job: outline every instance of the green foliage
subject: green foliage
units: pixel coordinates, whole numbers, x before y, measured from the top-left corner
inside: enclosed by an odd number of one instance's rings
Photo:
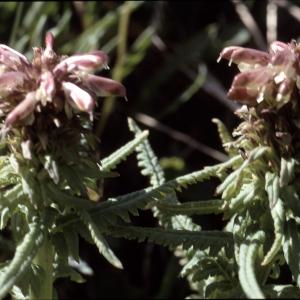
[[[62,159],[56,152],[42,154],[29,160],[24,159],[17,151],[12,155],[7,148],[7,155],[0,158],[2,166],[0,170],[1,191],[0,222],[1,228],[11,231],[17,245],[13,259],[4,263],[0,271],[0,298],[5,297],[9,292],[17,298],[33,298],[52,297],[53,293],[52,289],[53,281],[58,278],[67,277],[77,282],[84,282],[83,278],[70,264],[70,258],[80,263],[79,246],[79,236],[83,236],[86,240],[96,245],[100,253],[115,267],[122,268],[122,264],[110,248],[103,234],[109,235],[111,226],[116,226],[123,220],[130,221],[129,214],[137,214],[137,210],[145,207],[148,202],[153,200],[158,192],[149,195],[145,200],[140,196],[147,194],[149,189],[131,193],[127,195],[99,202],[98,193],[104,178],[114,175],[111,171],[143,142],[149,134],[146,130],[131,141],[101,161],[89,156],[93,143],[91,137],[86,145],[87,136],[82,135],[81,150]],[[120,231],[118,236],[128,237],[128,233]],[[64,151],[69,151],[65,145]],[[15,249],[10,244],[10,249]],[[94,194],[98,195],[95,199]]]
[[[0,246],[4,253],[14,254],[13,258],[4,256],[0,271],[0,298],[5,297],[9,291],[14,299],[35,299],[48,283],[65,276],[79,283],[84,281],[79,268],[75,268],[72,259],[80,264],[79,245],[80,236],[95,245],[108,262],[120,269],[122,265],[105,239],[109,236],[153,242],[170,248],[180,260],[183,267],[180,275],[186,277],[193,291],[191,298],[264,298],[299,298],[299,229],[300,211],[299,158],[287,150],[284,156],[278,147],[277,131],[284,129],[286,116],[275,115],[276,121],[267,122],[268,115],[262,122],[252,110],[245,121],[231,134],[220,120],[214,119],[224,148],[230,158],[227,162],[172,179],[166,178],[147,137],[149,132],[140,130],[133,120],[129,120],[130,129],[135,135],[134,139],[110,155],[100,160],[97,142],[86,120],[77,119],[84,124],[77,145],[75,132],[61,132],[62,138],[53,135],[54,147],[46,154],[34,148],[32,161],[24,160],[20,151],[18,141],[12,138],[0,145],[0,230],[11,233],[11,241],[0,236]],[[158,119],[177,112],[183,105],[194,99],[200,89],[205,91],[209,85],[219,100],[226,98],[212,79],[208,59],[214,60],[223,45],[240,45],[251,42],[249,31],[234,24],[223,26],[224,21],[211,23],[197,31],[185,32],[180,22],[171,26],[171,31],[187,37],[179,43],[171,34],[171,43],[167,43],[165,24],[158,31],[155,17],[150,24],[137,13],[137,21],[131,23],[132,31],[128,32],[129,47],[123,51],[124,62],[119,71],[124,79],[132,73],[145,58],[151,46],[155,44],[155,49],[149,53],[159,52],[157,70],[145,70],[154,76],[139,78],[140,94],[136,107],[143,103],[143,110],[157,106],[152,103],[166,97],[161,88],[171,79],[171,96],[176,99],[161,109]],[[76,12],[76,3],[41,2],[23,3],[8,2],[0,4],[3,20],[15,18],[8,41],[10,46],[30,56],[31,47],[41,45],[44,32],[51,29],[57,41],[56,47],[60,53],[84,52],[100,48],[113,56],[124,36],[117,28],[127,3],[105,4],[106,8],[94,2],[87,2],[84,12]],[[149,187],[123,195],[103,196],[103,181],[120,175],[115,170],[133,151],[137,151],[137,158],[141,173],[149,178]],[[203,195],[195,195],[193,201],[186,201],[184,189],[211,179],[218,182],[216,193],[202,201]],[[162,228],[136,227],[131,225],[131,216],[137,216],[140,209],[151,209]],[[202,230],[198,221],[210,214],[222,215],[221,225],[225,227],[217,231]],[[284,263],[293,275],[292,285],[270,284],[269,279],[278,279]],[[131,3],[131,13],[150,4],[140,1]],[[173,74],[183,82],[183,87],[174,88]],[[63,146],[69,142],[67,135],[72,136],[70,148]],[[252,7],[256,4],[255,0],[245,4]],[[5,36],[6,27],[2,25],[1,33]],[[108,113],[102,112],[100,118],[107,118]],[[48,291],[49,298],[55,296],[55,292]],[[296,116],[290,115],[291,120],[296,123]],[[233,102],[226,102],[230,108],[234,107]],[[161,8],[155,6],[158,15]],[[77,29],[73,25],[82,22]],[[290,148],[283,142],[282,148]],[[189,78],[185,84],[183,76]],[[263,111],[272,115],[274,111]],[[298,151],[297,144],[292,146]]]
[[[120,269],[124,268],[123,267],[122,264],[109,247],[106,241],[95,224],[90,216],[87,212],[82,212],[81,211],[80,216],[83,222],[87,227],[90,233],[91,237],[95,244],[98,248],[99,252],[114,266]]]
[[[207,235],[209,248],[198,246],[196,241],[183,247],[172,248],[177,256],[181,257],[182,270],[181,275],[187,278],[192,289],[197,293],[190,297],[207,298],[242,298],[246,296],[250,298],[281,297],[289,294],[292,298],[299,294],[299,290],[294,286],[268,285],[268,278],[278,278],[280,271],[280,267],[285,260],[292,272],[294,280],[299,286],[299,261],[298,257],[299,237],[298,231],[299,211],[298,205],[299,199],[298,192],[299,188],[296,180],[298,172],[298,162],[294,159],[277,158],[277,154],[272,148],[265,146],[254,147],[249,144],[247,153],[241,159],[236,143],[230,136],[221,122],[216,121],[223,144],[232,158],[228,161],[187,175],[181,176],[166,182],[162,171],[157,162],[157,158],[146,139],[137,149],[139,164],[142,168],[142,174],[149,176],[150,182],[154,188],[148,195],[156,191],[161,191],[162,197],[156,196],[150,206],[163,227],[160,236],[162,241],[152,237],[155,242],[168,245],[179,246],[182,238],[188,241],[183,233],[188,232],[199,234],[208,232],[204,231],[187,216],[217,213],[223,215],[228,222],[221,234],[233,233],[233,243],[234,251],[224,243],[222,248],[214,244],[214,240],[212,236]],[[183,187],[208,179],[214,176],[218,177],[222,180],[216,191],[216,195],[220,195],[220,199],[202,200],[182,203],[178,201],[177,195]],[[165,237],[170,231],[177,232],[177,244]],[[140,131],[136,124],[131,120],[131,128],[137,135]],[[136,231],[143,231],[142,237],[147,234],[144,228],[135,229],[136,238],[140,238]],[[210,232],[216,234],[215,230]]]
[[[121,161],[122,160],[126,159],[127,156],[132,153],[135,149],[142,141],[146,139],[148,135],[148,131],[144,131],[132,141],[128,143],[119,149],[109,156],[102,160],[101,165],[101,169],[104,171],[110,171],[114,169]]]
[[[258,258],[259,248],[261,246],[264,239],[264,232],[260,231],[250,237],[241,243],[239,251],[239,257],[238,261],[239,269],[239,275],[240,283],[247,297],[256,299],[257,298],[265,298],[262,292],[257,279],[255,266]]]
[[[118,237],[125,237],[129,239],[137,239],[140,243],[146,240],[160,245],[167,246],[173,249],[180,245],[184,249],[188,249],[192,247],[195,249],[204,250],[209,248],[209,252],[213,255],[218,252],[221,248],[226,247],[230,250],[233,250],[232,247],[233,238],[231,233],[225,232],[212,231],[208,232],[202,231],[198,232],[187,230],[175,230],[171,229],[151,228],[127,226],[113,226],[109,232],[114,235]]]
[[[32,218],[34,219],[29,223],[29,228],[28,233],[24,236],[23,240],[17,247],[13,258],[8,265],[2,268],[0,276],[0,298],[4,298],[4,297],[10,290],[13,286],[17,284],[20,279],[26,272],[31,266],[33,260],[43,240],[43,235],[44,227],[40,220],[36,218]]]

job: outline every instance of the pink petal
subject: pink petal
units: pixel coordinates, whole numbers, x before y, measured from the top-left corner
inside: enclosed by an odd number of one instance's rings
[[[37,100],[35,96],[35,91],[28,93],[23,101],[18,104],[8,115],[6,118],[5,122],[5,126],[6,128],[10,128],[14,123],[23,119],[30,115],[34,110]]]
[[[62,85],[64,91],[68,99],[71,99],[72,101],[79,110],[85,111],[90,113],[93,109],[95,104],[95,102],[91,95],[76,85],[70,82],[63,82]]]
[[[231,87],[227,95],[229,99],[240,102],[240,103],[250,105],[254,105],[257,103],[256,100],[259,94],[259,90],[257,89],[251,89],[244,87]]]
[[[242,49],[242,47],[234,46],[229,46],[231,47],[227,47],[222,50],[219,56],[218,61],[222,60],[220,59],[225,59],[230,60],[233,52],[239,49]]]
[[[118,96],[126,97],[126,90],[124,86],[120,83],[116,81],[111,79],[93,75],[88,74],[85,80],[84,79],[84,83],[89,90],[93,91],[96,95],[101,96],[115,95]]]
[[[285,79],[279,86],[277,95],[276,99],[277,101],[281,101],[282,98],[287,97],[293,92],[293,87],[294,89],[295,82],[289,79]]]
[[[272,56],[271,61],[271,63],[274,65],[280,65],[293,64],[293,63],[296,59],[295,53],[291,49],[287,48],[277,52]]]
[[[102,51],[98,51],[95,53],[86,54],[80,55],[75,55],[67,58],[61,61],[54,69],[54,74],[64,71],[70,72],[74,70],[78,70],[85,71],[94,70],[98,69],[107,65],[108,59],[107,55],[103,52]]]
[[[45,42],[46,48],[51,49],[53,49],[54,39],[54,37],[52,33],[51,32],[47,32],[45,38]]]
[[[0,88],[5,90],[12,89],[18,86],[18,85],[22,85],[24,81],[24,74],[20,72],[16,72],[12,71],[11,72],[7,72],[1,75],[0,76]]]
[[[0,57],[3,59],[8,59],[18,63],[19,64],[23,64],[28,65],[29,63],[26,57],[20,53],[13,49],[3,44],[0,44]],[[3,62],[4,64],[6,63],[4,62]]]
[[[254,64],[267,65],[269,61],[269,55],[268,53],[253,49],[249,48],[238,47],[232,46],[233,47],[228,47],[224,48],[220,54],[219,59],[223,58],[227,59],[231,62],[232,61],[237,64],[241,63],[241,62],[249,64]]]
[[[48,31],[45,37],[45,43],[46,47],[42,54],[42,55],[41,59],[43,63],[47,65],[47,64],[51,64],[54,60],[56,56],[55,52],[53,51],[54,37],[52,33]]]
[[[268,81],[272,79],[272,75],[267,72],[266,68],[262,67],[262,68],[252,70],[243,72],[235,76],[234,80],[233,81],[232,86],[246,87],[247,85],[256,86],[262,86]]]
[[[270,50],[269,50],[271,55],[273,55],[284,50],[289,48],[288,44],[286,44],[282,42],[278,41],[275,41],[270,44]]]
[[[45,71],[41,76],[41,82],[40,86],[43,92],[46,96],[46,100],[51,101],[54,95],[55,91],[55,82],[52,73],[49,71]]]

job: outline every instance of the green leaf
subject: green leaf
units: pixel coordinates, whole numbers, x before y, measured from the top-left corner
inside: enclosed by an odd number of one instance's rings
[[[295,176],[294,172],[295,172],[296,161],[292,158],[286,159],[282,157],[281,159],[280,174],[280,180],[279,178],[280,187],[286,186],[287,185],[291,182],[292,182]]]
[[[214,199],[212,200],[208,200],[204,201],[202,200],[195,202],[177,203],[179,204],[168,203],[164,201],[164,200],[153,203],[160,211],[166,214],[173,215],[179,214],[186,215],[199,215],[215,213],[215,214],[220,213],[222,213],[222,206],[224,202],[221,200]]]
[[[283,187],[280,192],[282,198],[285,203],[286,203],[287,207],[291,209],[293,215],[299,217],[300,217],[300,199],[297,191],[294,185],[289,185]]]
[[[66,227],[63,232],[64,234],[64,235],[68,249],[68,251],[72,258],[77,262],[79,262],[80,257],[79,256],[79,244],[78,233],[77,233],[75,228],[70,226],[71,227]]]
[[[283,250],[285,259],[292,273],[293,278],[295,282],[296,282],[298,287],[300,287],[300,247],[299,230],[296,223],[294,219],[291,219],[287,221],[287,225],[285,231],[283,243]]]
[[[126,159],[126,157],[132,153],[138,145],[144,141],[147,137],[149,133],[148,131],[144,131],[139,135],[122,147],[117,150],[113,153],[101,161],[101,170],[106,171],[110,171],[114,169],[121,161]]]
[[[279,177],[275,174],[268,172],[267,172],[265,176],[265,189],[268,195],[269,203],[271,210],[275,207],[277,200],[278,202],[280,189],[279,182]]]
[[[60,165],[60,172],[62,176],[62,178],[65,178],[67,182],[67,183],[74,192],[78,192],[79,191],[81,195],[86,195],[86,191],[85,187],[83,183],[83,178],[77,173],[76,169],[71,166],[64,165]]]
[[[86,198],[77,197],[72,195],[66,190],[64,191],[60,190],[58,186],[51,182],[47,183],[49,184],[44,184],[42,187],[45,191],[44,195],[48,198],[53,202],[64,205],[65,206],[77,208],[88,208],[95,207],[95,203]]]
[[[216,118],[213,118],[212,121],[214,123],[217,125],[218,132],[223,146],[228,143],[232,142],[233,140],[231,133],[228,130],[224,123],[220,120]]]
[[[0,215],[0,230],[3,230],[5,228],[10,217],[10,212],[8,207],[6,207],[2,209]]]
[[[300,297],[300,289],[292,285],[280,285],[268,284],[270,285],[266,285],[263,290],[266,296],[271,299],[279,298],[282,299],[299,299]]]
[[[136,239],[140,242],[147,240],[156,244],[169,247],[173,249],[178,246],[182,246],[184,249],[188,249],[193,246],[193,248],[203,250],[209,248],[209,252],[213,255],[217,253],[221,248],[226,247],[232,249],[233,245],[233,238],[232,234],[227,232],[213,231],[198,231],[200,232],[185,230],[179,230],[156,228],[141,227],[127,226],[112,226],[108,232],[114,236],[119,237],[124,237],[128,239]]]
[[[157,158],[152,149],[148,140],[146,138],[136,149],[137,153],[138,164],[140,168],[141,166],[142,171],[142,175],[150,177],[150,182],[152,187],[156,187],[164,183],[165,183],[164,173],[160,166]],[[128,118],[128,123],[130,130],[134,133],[136,137],[142,132],[133,119]]]
[[[119,269],[123,269],[122,263],[120,261],[115,255],[104,238],[88,213],[84,211],[80,213],[80,218],[81,218],[83,222],[89,230],[91,237],[96,245],[99,251],[107,260],[109,262],[114,266]]]
[[[237,156],[224,163],[209,167],[207,167],[202,170],[185,175],[169,181],[155,188],[149,188],[134,192],[115,198],[111,198],[104,202],[98,203],[95,207],[90,209],[89,213],[95,222],[103,227],[116,223],[116,217],[121,217],[125,222],[129,222],[129,213],[135,214],[138,209],[144,209],[148,203],[163,199],[168,195],[174,193],[175,189],[179,190],[183,187],[200,182],[213,176],[216,176],[220,168],[229,168],[241,158]],[[78,216],[67,216],[69,217],[64,217],[59,220],[57,230],[58,230],[65,226],[78,221]],[[76,204],[75,197],[71,196],[65,202],[70,206],[74,201]],[[56,199],[59,198],[60,191],[58,191]],[[65,198],[65,193],[62,194]],[[57,203],[60,200],[56,200]],[[58,189],[54,186],[53,188]]]
[[[214,280],[208,284],[205,289],[205,298],[208,299],[218,299],[224,297],[225,299],[229,299],[232,297],[230,297],[232,293],[232,285],[226,280]]]
[[[260,158],[268,152],[269,152],[269,148],[267,147],[257,147],[251,151],[248,158],[241,164],[239,168],[234,171],[228,176],[226,178],[222,183],[222,184],[218,186],[217,190],[217,194],[222,193],[222,198],[224,199],[228,199],[233,196],[233,195],[236,191],[240,185],[243,177],[243,172],[251,163]]]
[[[50,177],[54,182],[56,184],[60,183],[59,182],[59,174],[58,165],[55,159],[50,155],[45,155],[40,158],[44,166],[44,168],[48,173]]]
[[[43,226],[40,220],[36,218],[33,222],[29,224],[29,231],[25,236],[23,240],[17,247],[13,258],[8,266],[4,268],[3,273],[0,274],[0,298],[3,299],[6,295],[30,266],[42,242],[43,238]]]
[[[20,176],[16,174],[14,169],[10,163],[9,164],[8,160],[4,161],[1,161],[1,156],[0,159],[0,188],[4,188],[10,185],[18,183],[20,180]]]
[[[270,205],[271,213],[273,219],[274,225],[274,231],[275,239],[270,249],[263,259],[262,266],[269,264],[274,258],[278,252],[281,248],[284,232],[285,216],[285,212],[284,205],[282,201],[279,197],[279,179],[277,175],[268,172],[266,175],[266,192],[267,190]]]
[[[256,262],[258,258],[259,249],[262,245],[265,236],[263,231],[259,231],[251,237],[249,237],[244,241],[240,244],[239,261],[239,274],[238,272],[240,283],[247,297],[254,299],[257,298],[265,298],[263,293],[257,281],[255,269]]]
[[[242,186],[239,193],[233,198],[228,201],[230,201],[228,206],[228,210],[229,208],[231,214],[233,214],[242,208],[245,209],[245,204],[246,204],[252,201],[257,194],[257,186],[256,182],[250,182],[252,183],[242,185]]]

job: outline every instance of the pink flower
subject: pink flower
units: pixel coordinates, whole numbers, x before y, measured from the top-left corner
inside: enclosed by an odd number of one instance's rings
[[[94,100],[89,93],[88,93],[84,90],[80,88],[76,85],[70,82],[63,82],[62,85],[67,99],[70,102],[71,106],[76,107],[83,111],[84,111],[91,113],[94,107]]]
[[[224,58],[229,60],[229,64],[233,63],[237,64],[241,72],[234,79],[228,94],[229,99],[237,101],[243,104],[252,105],[257,105],[265,100],[277,107],[280,107],[289,101],[294,90],[300,82],[300,49],[294,40],[293,42],[286,44],[278,41],[274,41],[270,46],[269,53],[247,48],[231,46],[223,49],[218,60]]]
[[[33,124],[38,112],[46,111],[52,115],[56,121],[63,112],[70,118],[70,110],[92,114],[96,103],[96,97],[110,94],[125,97],[126,93],[124,86],[120,83],[110,79],[99,76],[92,75],[93,72],[107,67],[108,57],[104,52],[95,50],[88,53],[75,55],[69,57],[57,55],[53,49],[54,37],[49,31],[45,38],[45,49],[35,47],[33,61],[29,62],[26,57],[13,49],[5,45],[0,45],[0,107],[2,115],[7,115],[4,125],[6,130],[15,124],[20,123],[24,125],[29,125]]]

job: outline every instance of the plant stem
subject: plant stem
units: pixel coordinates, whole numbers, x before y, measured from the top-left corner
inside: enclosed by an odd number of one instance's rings
[[[123,5],[122,10],[120,15],[120,19],[118,29],[118,37],[117,58],[116,63],[112,73],[112,79],[120,82],[123,78],[123,69],[126,58],[127,40],[128,30],[128,26],[133,6],[133,1],[126,1]],[[102,111],[102,115],[96,127],[95,131],[96,137],[100,137],[106,124],[109,117],[114,107],[115,97],[111,96],[106,99]]]
[[[30,300],[37,299],[42,299],[46,300],[53,299],[53,260],[54,254],[53,247],[51,243],[47,237],[45,237],[43,243],[38,252],[33,262],[41,267],[44,273],[43,280],[41,280],[40,285],[38,290],[31,289],[30,294]]]

